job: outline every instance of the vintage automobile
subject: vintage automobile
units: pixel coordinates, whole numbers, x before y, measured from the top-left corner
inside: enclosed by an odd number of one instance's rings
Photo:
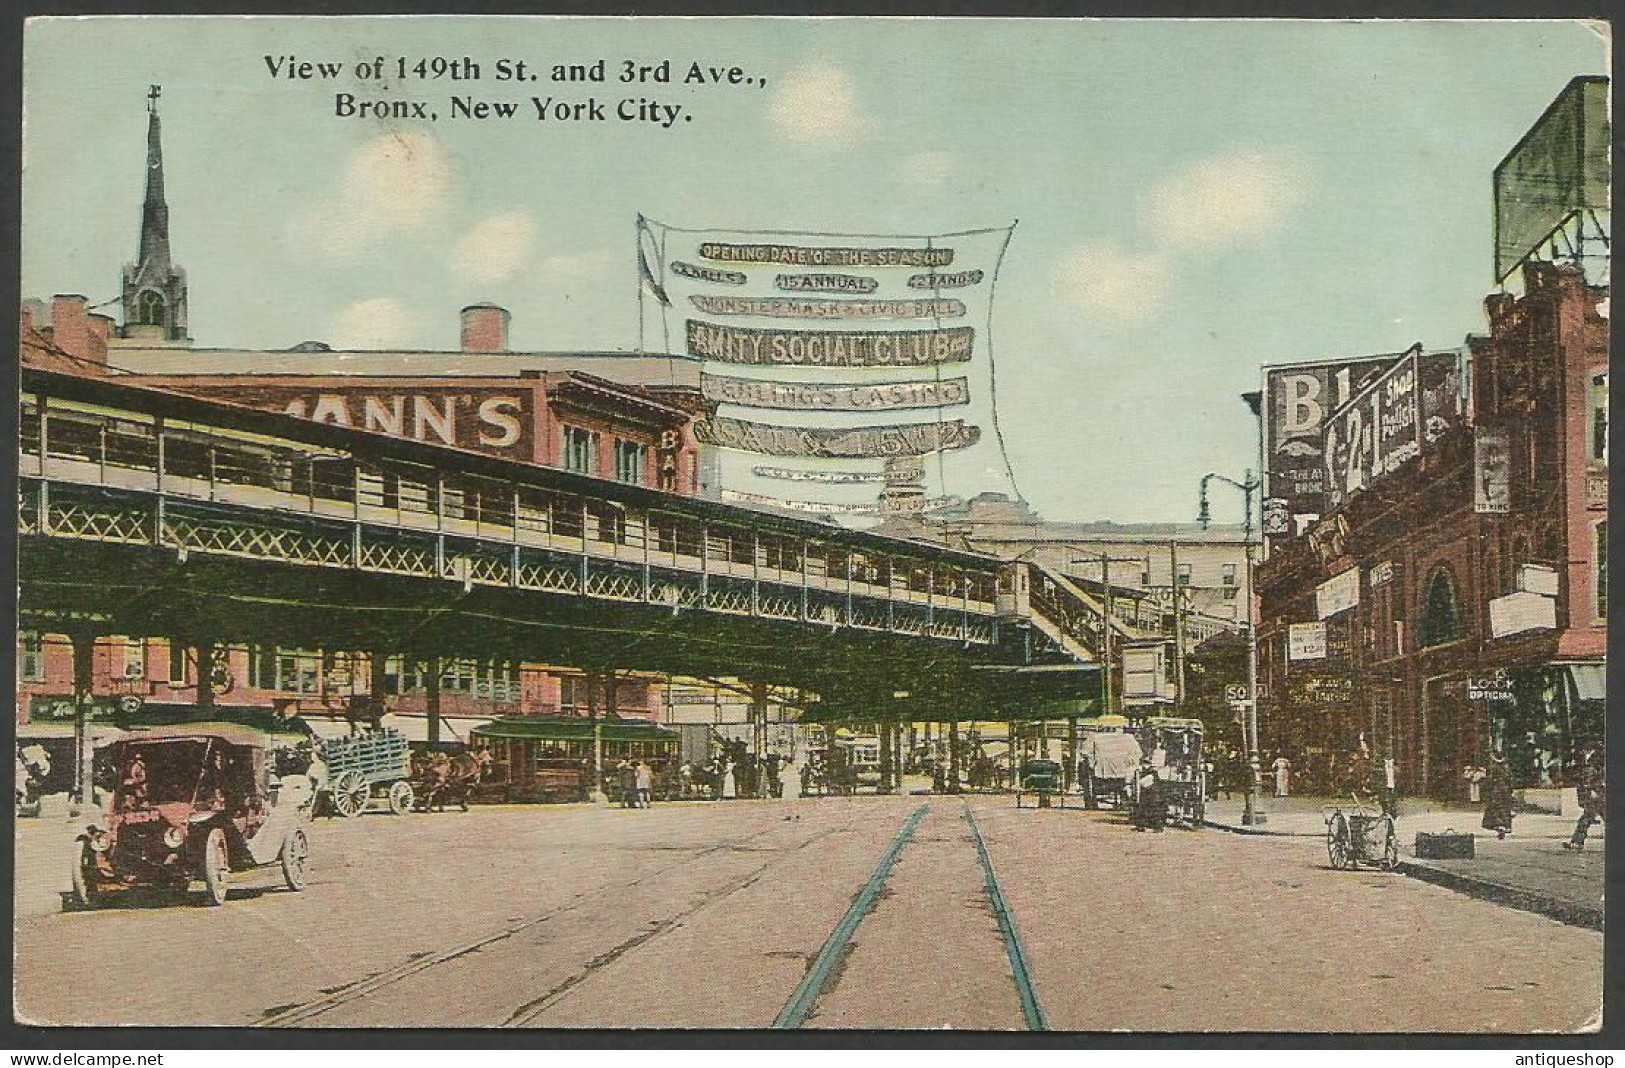
[[[308,824],[315,791],[305,769],[309,759],[293,748],[296,739],[272,735],[239,724],[189,723],[131,732],[109,747],[108,763],[115,775],[111,800],[105,811],[76,838],[72,874],[73,895],[80,906],[93,909],[111,894],[141,888],[186,892],[196,880],[204,885],[207,902],[224,904],[234,873],[279,865],[283,882],[294,892],[305,888],[309,861]]]

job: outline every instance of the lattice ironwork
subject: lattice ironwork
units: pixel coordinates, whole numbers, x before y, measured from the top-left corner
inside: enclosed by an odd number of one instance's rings
[[[19,534],[32,534],[39,533],[39,501],[37,488],[22,488],[19,494],[19,504],[18,527]]]
[[[748,615],[752,612],[753,600],[750,589],[745,587],[723,585],[714,579],[709,589],[706,606],[710,610],[732,614]]]
[[[928,625],[926,618],[922,615],[896,607],[893,614],[891,629],[900,633],[922,636],[926,633]]]
[[[363,542],[359,562],[362,569],[391,573],[430,577],[436,574],[435,556],[432,547],[398,542]]]
[[[152,521],[150,514],[138,508],[122,507],[109,503],[99,506],[78,501],[51,499],[47,519],[50,533],[54,536],[133,544],[150,544]]]
[[[348,538],[324,537],[297,530],[223,521],[202,521],[188,516],[169,514],[164,525],[165,543],[197,552],[324,566],[348,566],[351,561],[351,543]]]
[[[931,635],[938,638],[957,640],[962,637],[964,628],[963,617],[956,615],[950,617],[939,615],[930,627]]]
[[[548,592],[577,593],[580,588],[580,577],[578,568],[561,563],[540,563],[521,560],[517,582],[520,587]]]
[[[975,644],[989,645],[994,643],[994,625],[992,621],[979,619],[972,617],[966,629],[965,640]]]
[[[607,569],[588,572],[587,592],[591,596],[626,601],[643,601],[643,584],[641,574],[617,569]]]
[[[885,604],[854,600],[852,611],[851,625],[861,629],[884,630],[888,628],[888,620]]]
[[[697,579],[679,577],[662,579],[657,578],[652,582],[650,596],[652,603],[673,607],[693,608],[701,606],[702,602],[701,590]]]
[[[758,611],[760,615],[781,619],[796,620],[800,618],[801,603],[799,595],[791,596],[764,593],[758,599]]]
[[[468,580],[477,584],[506,586],[511,584],[511,559],[484,555],[472,555],[467,557],[468,563]]]

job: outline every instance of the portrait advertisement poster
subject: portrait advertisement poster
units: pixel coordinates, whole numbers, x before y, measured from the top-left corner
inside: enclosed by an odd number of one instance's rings
[[[585,1030],[744,1047],[766,1033],[1027,1034],[1198,1047],[1229,1033],[1602,1043],[1605,749],[1610,31],[1575,20],[427,15],[61,15],[21,22],[13,1043],[68,1058],[83,1027],[275,1049],[412,1046],[420,1029],[458,1029],[472,1056],[498,1031],[557,1046]]]

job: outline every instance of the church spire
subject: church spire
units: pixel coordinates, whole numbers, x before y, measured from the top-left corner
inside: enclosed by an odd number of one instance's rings
[[[122,302],[124,315],[123,337],[171,341],[187,341],[187,294],[185,272],[172,264],[163,166],[160,119],[157,108],[161,87],[152,84],[147,95],[148,108],[147,165],[137,262],[126,265],[123,272]]]
[[[169,238],[167,205],[165,201],[160,119],[157,110],[157,101],[162,89],[157,85],[151,85],[148,94],[148,133],[146,185],[138,259],[138,263],[144,267],[151,263],[156,267],[167,268],[169,264]]]

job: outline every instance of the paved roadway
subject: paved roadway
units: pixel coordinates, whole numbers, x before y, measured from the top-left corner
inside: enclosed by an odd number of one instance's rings
[[[581,806],[476,808],[473,812],[318,821],[312,832],[313,872],[305,893],[244,888],[224,908],[160,901],[86,913],[61,911],[71,846],[61,821],[22,821],[17,848],[16,1012],[21,1021],[64,1024],[266,1024],[276,1026],[770,1027],[817,960],[826,978],[804,998],[805,1027],[1022,1029],[1027,1022],[966,813],[973,813],[1025,952],[1025,973],[1052,1029],[1570,1031],[1585,1026],[1600,1005],[1602,935],[1393,875],[1328,871],[1320,842],[1199,832],[1135,833],[1111,814],[1015,808],[1010,798],[866,798],[669,805],[639,812]],[[821,951],[920,806],[929,805],[849,941]]]

